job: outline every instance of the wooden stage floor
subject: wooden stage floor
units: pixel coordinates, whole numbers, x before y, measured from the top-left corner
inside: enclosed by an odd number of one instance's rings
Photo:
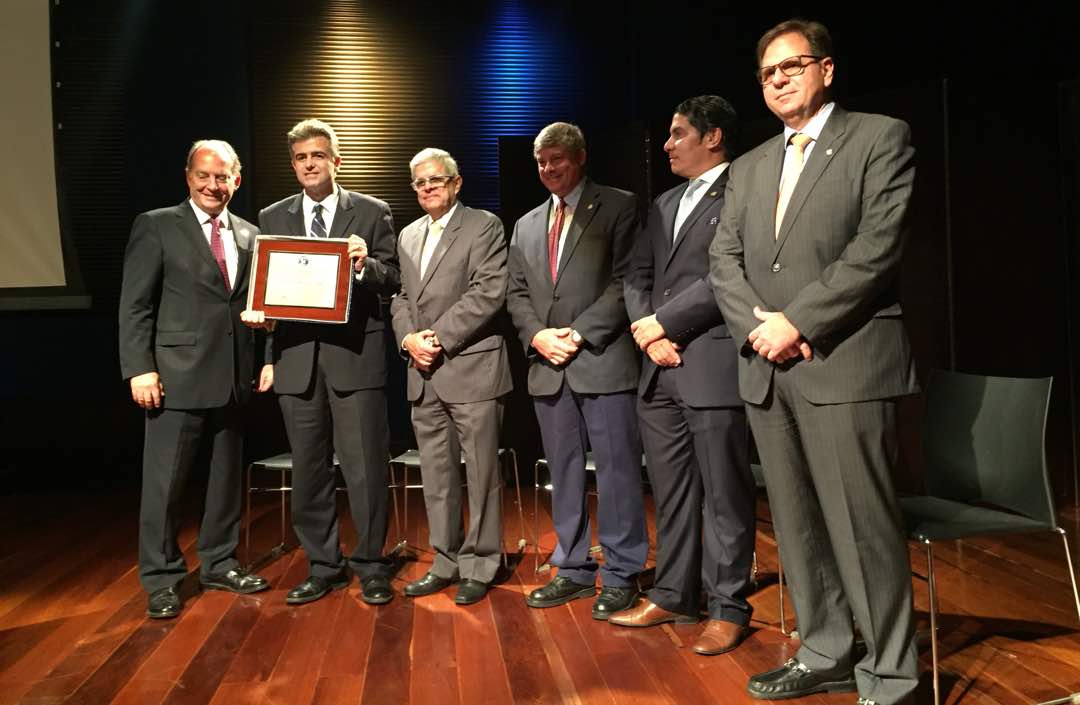
[[[751,703],[744,691],[748,675],[775,667],[795,651],[796,645],[778,631],[775,545],[764,501],[759,507],[758,546],[761,584],[754,596],[754,633],[738,650],[723,656],[701,657],[689,649],[702,626],[690,625],[638,630],[622,629],[590,619],[590,600],[544,610],[528,609],[522,596],[551,576],[534,572],[530,490],[525,500],[528,547],[508,576],[480,603],[464,608],[453,605],[451,592],[413,600],[401,597],[400,589],[430,566],[421,494],[412,491],[407,534],[415,549],[394,583],[397,596],[388,606],[371,607],[358,600],[356,585],[307,606],[286,607],[284,594],[307,575],[302,552],[294,550],[261,568],[273,589],[251,597],[213,591],[195,595],[196,576],[189,576],[186,607],[178,620],[148,621],[136,571],[137,493],[121,492],[78,495],[42,494],[0,497],[0,705],[62,703],[155,705],[159,703],[437,705],[582,703],[591,705]],[[1080,691],[1080,635],[1059,538],[1050,535],[945,543],[936,547],[942,613],[943,681],[948,703],[967,705],[1040,703]],[[278,517],[274,498],[262,498],[257,505],[254,544],[265,549],[277,541]],[[912,547],[916,607],[925,623],[927,602],[924,553]],[[511,493],[507,492],[504,524],[508,547],[522,534]],[[923,679],[918,702],[929,702],[929,646],[920,647]],[[854,694],[800,699],[807,705],[854,705]],[[184,522],[180,541],[194,567],[194,520]],[[540,544],[549,551],[554,538],[544,509]],[[1070,540],[1079,547],[1076,516],[1069,517]],[[343,521],[343,540],[350,545],[353,531]]]

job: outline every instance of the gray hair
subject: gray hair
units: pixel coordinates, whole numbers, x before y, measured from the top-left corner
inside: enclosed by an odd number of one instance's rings
[[[458,166],[455,159],[447,151],[437,148],[429,147],[423,149],[414,156],[409,162],[410,174],[414,172],[417,166],[428,161],[436,161],[441,164],[447,176],[456,177],[459,175]]]
[[[576,125],[565,122],[556,122],[548,125],[541,130],[534,140],[534,156],[538,155],[541,149],[549,147],[560,146],[577,153],[585,151],[586,143],[582,130]]]
[[[240,173],[242,166],[234,148],[227,142],[223,140],[213,139],[201,139],[194,142],[191,146],[187,155],[186,164],[186,170],[191,170],[196,153],[203,149],[211,150],[216,153],[225,161],[230,162],[230,173],[235,175]]]
[[[334,159],[340,158],[340,150],[338,138],[333,128],[327,123],[317,119],[309,118],[299,122],[288,132],[287,137],[291,155],[291,148],[296,142],[323,137],[327,139],[329,143],[330,156]]]

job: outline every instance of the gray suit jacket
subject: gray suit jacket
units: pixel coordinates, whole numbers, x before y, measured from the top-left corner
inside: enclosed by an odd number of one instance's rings
[[[436,247],[423,278],[420,274],[420,260],[427,232],[427,216],[420,218],[403,229],[398,242],[402,287],[390,306],[398,349],[406,335],[424,329],[434,330],[444,351],[430,372],[422,373],[410,365],[407,373],[408,399],[415,402],[422,396],[424,376],[429,378],[440,400],[451,403],[462,403],[494,399],[510,391],[512,384],[505,341],[497,328],[497,320],[505,301],[507,281],[505,233],[501,221],[490,212],[469,208],[459,203]]]
[[[742,345],[739,372],[740,394],[748,403],[761,403],[767,394],[775,366],[743,344],[759,322],[751,312],[755,305],[769,311],[781,311],[813,346],[813,360],[787,363],[801,393],[812,403],[826,404],[889,398],[918,391],[917,381],[898,296],[897,276],[907,229],[907,217],[915,171],[907,124],[885,116],[847,112],[836,106],[824,127],[793,192],[778,238],[774,240],[775,208],[784,150],[783,136],[771,139],[732,163],[720,224],[710,250],[712,284],[719,304],[737,345]]]
[[[587,181],[565,239],[556,284],[551,281],[547,250],[549,199],[522,217],[515,225],[509,256],[510,281],[506,304],[529,358],[528,387],[531,395],[551,395],[557,393],[565,377],[571,389],[584,394],[612,393],[636,388],[641,358],[631,336],[623,295],[623,279],[629,264],[637,222],[636,199],[632,193]],[[585,339],[582,348],[568,364],[556,367],[530,347],[536,332],[548,328],[572,327]]]
[[[687,187],[686,182],[660,195],[653,204],[646,224],[640,233],[629,272],[625,280],[625,301],[632,322],[654,313],[670,339],[681,346],[682,365],[669,370],[682,399],[692,407],[742,407],[737,380],[738,356],[708,280],[709,272],[708,249],[715,233],[723,203],[728,174],[726,169],[703,195],[675,238],[674,225],[680,201]],[[660,369],[647,355],[643,355],[639,393],[644,395]]]
[[[357,234],[367,242],[368,255],[362,280],[354,278],[350,314],[347,324],[282,322],[273,333],[274,387],[279,394],[300,394],[307,390],[313,375],[316,341],[325,364],[327,381],[334,390],[344,391],[385,387],[386,381],[385,340],[386,323],[380,300],[396,294],[400,286],[393,221],[388,204],[369,196],[345,190],[338,186],[339,199],[329,236],[336,238]],[[260,227],[265,234],[305,236],[301,194],[296,194],[264,208],[259,215]]]
[[[256,334],[238,319],[246,304],[251,249],[258,231],[253,225],[229,212],[238,252],[237,270],[232,291],[226,292],[220,270],[188,200],[179,205],[141,213],[134,222],[125,255],[119,310],[119,353],[122,376],[126,379],[146,372],[157,371],[166,392],[162,405],[170,409],[195,409],[216,408],[226,405],[232,397],[242,402],[249,396],[254,374]]]

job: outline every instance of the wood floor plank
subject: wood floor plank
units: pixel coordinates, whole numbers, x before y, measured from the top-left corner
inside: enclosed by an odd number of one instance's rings
[[[584,638],[590,645],[599,668],[605,680],[609,685],[613,698],[618,705],[674,705],[647,670],[630,643],[628,630],[616,629],[611,625],[591,618],[591,600],[576,600],[567,605]]]
[[[550,658],[555,656],[550,648],[552,642],[545,626],[537,622],[535,613],[525,603],[521,591],[507,586],[501,586],[489,592],[487,604],[473,605],[470,610],[479,611],[488,606],[493,616],[511,693],[514,703],[557,703],[563,701],[570,683],[565,668],[558,663],[554,669]]]
[[[410,652],[414,606],[411,600],[395,599],[391,603],[375,608],[376,614],[361,701],[366,705],[400,705],[409,701],[411,659]]]
[[[198,651],[191,659],[165,700],[166,705],[201,705],[211,700],[229,666],[256,623],[263,605],[263,598],[257,595],[237,596],[230,595],[229,608],[202,642]]]
[[[318,677],[318,669],[329,646],[330,628],[345,597],[343,591],[337,591],[317,601],[292,608],[287,614],[292,618],[285,644],[270,676],[265,694],[269,702],[288,703],[292,705],[306,705],[312,701]]]
[[[458,686],[457,653],[454,635],[454,617],[460,608],[453,603],[451,591],[443,591],[437,594],[413,600],[413,617],[410,653],[411,657],[409,705],[456,705],[460,702]],[[466,648],[483,648],[478,644],[468,644]]]
[[[583,705],[615,705],[615,701],[594,657],[590,645],[581,633],[569,609],[565,605],[539,611],[538,616],[546,624],[555,648],[578,696]]]
[[[459,701],[463,704],[483,702],[493,705],[511,705],[515,702],[507,672],[509,666],[504,658],[493,612],[496,608],[489,598],[476,605],[455,612],[453,623],[455,646],[457,657]],[[489,592],[501,594],[500,589]]]
[[[357,705],[361,703],[364,681],[364,677],[357,675],[342,675],[338,676],[324,676],[319,678],[311,705]]]

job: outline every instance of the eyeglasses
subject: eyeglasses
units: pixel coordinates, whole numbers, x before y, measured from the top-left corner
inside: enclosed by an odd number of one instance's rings
[[[458,177],[455,176],[438,175],[425,178],[420,178],[413,180],[410,184],[415,191],[419,191],[425,188],[429,185],[435,188],[441,188]]]
[[[785,76],[792,77],[803,74],[807,66],[822,61],[825,57],[810,55],[797,55],[788,58],[775,65],[765,66],[760,68],[755,72],[755,76],[761,85],[765,85],[771,81],[778,68]]]

